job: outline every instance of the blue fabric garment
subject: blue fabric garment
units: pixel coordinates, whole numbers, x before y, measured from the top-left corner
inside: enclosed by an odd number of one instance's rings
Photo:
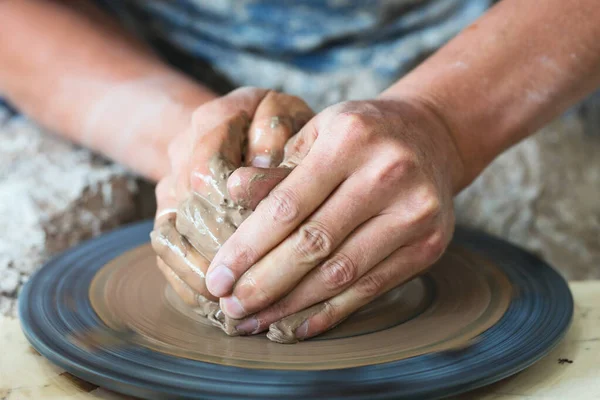
[[[317,111],[338,101],[374,97],[431,54],[485,12],[496,0],[93,0],[143,40],[149,43],[170,62],[218,91],[224,92],[234,87],[247,85],[270,88],[301,96]],[[600,132],[600,91],[579,107],[589,131]]]
[[[207,63],[236,86],[249,85],[273,88],[301,96],[317,109],[338,101],[375,96],[455,35],[484,12],[492,4],[491,0],[180,0],[95,0],[141,37],[161,49],[171,45],[192,58],[177,66],[205,80],[202,72],[194,71],[195,61]]]

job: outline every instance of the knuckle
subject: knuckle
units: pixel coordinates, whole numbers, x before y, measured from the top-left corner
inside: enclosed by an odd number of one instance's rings
[[[397,151],[398,154],[391,156],[384,162],[381,165],[378,169],[374,181],[380,184],[393,184],[407,177],[412,176],[418,169],[418,164],[416,159],[417,158],[405,151]]]
[[[437,230],[425,240],[422,245],[422,252],[424,259],[425,263],[430,264],[434,262],[440,258],[444,252],[446,247],[446,241],[444,238],[443,232],[441,230]]]
[[[366,299],[370,299],[378,295],[382,290],[385,286],[388,280],[386,276],[381,273],[371,273],[364,276],[357,281],[355,289],[360,297]]]
[[[319,136],[319,132],[315,125],[314,124],[309,126],[308,127],[305,131],[305,136],[301,139],[302,141],[298,144],[307,145],[311,145],[317,140]]]
[[[235,258],[246,265],[253,264],[259,259],[257,251],[252,248],[244,245],[240,245],[235,247],[237,248],[234,250]]]
[[[353,140],[360,139],[368,141],[376,134],[370,117],[362,113],[355,111],[343,111],[337,115],[333,122],[333,126],[342,133],[342,139],[351,139]]]
[[[268,211],[272,218],[277,222],[290,222],[295,220],[299,214],[299,205],[295,195],[290,190],[284,189],[275,189],[269,196],[269,200],[267,203]]]
[[[304,260],[313,262],[321,260],[330,254],[333,248],[333,241],[331,236],[323,226],[314,222],[303,225],[299,230],[295,246],[295,250]]]
[[[434,189],[428,188],[423,190],[419,197],[418,202],[418,210],[416,214],[416,222],[422,222],[431,220],[435,218],[440,215],[441,211],[441,202],[439,197],[437,193]]]
[[[338,254],[323,264],[318,271],[319,276],[324,285],[327,290],[331,291],[342,288],[351,282],[356,278],[358,269],[355,262],[347,256],[339,252]]]
[[[243,243],[239,243],[239,241],[233,243],[229,243],[232,245],[227,250],[231,257],[230,259],[228,255],[226,262],[228,262],[232,268],[239,270],[240,266],[244,266],[243,267],[252,265],[259,260],[259,255],[257,251],[253,248]]]

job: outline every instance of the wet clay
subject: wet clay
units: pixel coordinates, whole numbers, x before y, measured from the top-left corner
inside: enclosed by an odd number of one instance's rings
[[[129,332],[115,337],[105,343],[95,341],[96,346],[105,347],[134,344],[143,346],[162,353],[218,364],[251,368],[310,370],[343,368],[383,363],[435,352],[459,349],[470,345],[483,332],[496,323],[505,313],[512,299],[512,286],[502,271],[484,258],[452,245],[443,257],[425,274],[393,290],[355,313],[335,328],[311,340],[300,342],[293,346],[283,346],[272,341],[279,339],[287,340],[294,329],[280,326],[270,331],[271,340],[264,335],[229,337],[214,329],[213,323],[223,324],[216,309],[212,315],[218,322],[203,317],[186,305],[183,301],[169,286],[164,276],[156,267],[156,259],[150,246],[144,245],[120,256],[101,269],[92,282],[89,293],[92,307],[110,331]]]
[[[179,204],[175,215],[163,220],[151,234],[151,243],[157,255],[164,264],[161,269],[171,283],[176,282],[177,295],[183,299],[182,308],[186,307],[233,337],[239,334],[235,327],[239,321],[227,317],[220,309],[216,298],[209,293],[205,285],[205,274],[210,262],[224,243],[250,214],[250,210],[232,200],[227,187],[228,179],[247,156],[255,158],[266,154],[245,154],[248,140],[265,149],[276,148],[282,149],[287,139],[295,133],[314,115],[306,104],[298,98],[270,91],[261,102],[252,121],[245,113],[237,114],[207,134],[224,139],[218,153],[209,158],[208,164],[194,170],[192,176],[195,189]],[[283,153],[267,153],[272,167],[282,162]],[[249,183],[264,179],[266,175],[258,173],[250,178]]]
[[[221,246],[235,231],[251,212],[247,209],[233,203],[227,191],[227,179],[235,169],[229,162],[219,156],[215,156],[210,161],[209,168],[213,177],[215,190],[204,194],[193,193],[179,205],[177,212],[176,227],[177,231],[184,235],[205,259],[212,260]]]
[[[220,309],[217,300],[207,290],[205,284],[205,274],[209,263],[224,242],[230,237],[249,214],[249,210],[234,204],[229,197],[226,186],[227,179],[234,169],[230,162],[218,155],[210,160],[209,169],[212,176],[208,182],[213,189],[203,194],[193,193],[178,207],[176,218],[169,218],[151,233],[151,242],[156,252],[161,258],[195,293],[192,301],[186,303],[194,312],[207,319],[229,335],[238,335],[235,329],[236,321],[227,317]]]
[[[275,342],[286,344],[296,343],[299,341],[295,333],[302,323],[311,317],[317,314],[324,309],[324,305],[320,303],[306,309],[286,318],[270,325],[269,330],[267,334],[267,338]]]

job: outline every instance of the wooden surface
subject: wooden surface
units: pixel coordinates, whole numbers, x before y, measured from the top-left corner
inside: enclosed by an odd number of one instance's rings
[[[588,281],[571,283],[576,305],[575,318],[565,340],[545,358],[522,373],[490,386],[471,393],[453,398],[453,400],[467,400],[478,399],[493,400],[542,399],[600,399],[600,281]],[[0,400],[39,399],[108,399],[121,400],[127,397],[113,393],[78,379],[52,365],[31,348],[23,335],[16,319],[0,317]]]

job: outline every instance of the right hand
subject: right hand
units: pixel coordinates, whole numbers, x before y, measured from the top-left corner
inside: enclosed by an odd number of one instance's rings
[[[218,301],[206,288],[204,277],[210,262],[218,250],[250,212],[290,171],[285,168],[271,168],[278,166],[282,160],[286,142],[293,135],[313,116],[312,110],[301,100],[292,96],[256,88],[241,88],[223,97],[200,106],[195,112],[189,128],[177,136],[169,147],[169,158],[171,162],[171,173],[159,182],[156,189],[157,207],[154,230],[151,234],[152,245],[157,254],[157,264],[174,290],[191,307],[204,307],[207,300]]]

